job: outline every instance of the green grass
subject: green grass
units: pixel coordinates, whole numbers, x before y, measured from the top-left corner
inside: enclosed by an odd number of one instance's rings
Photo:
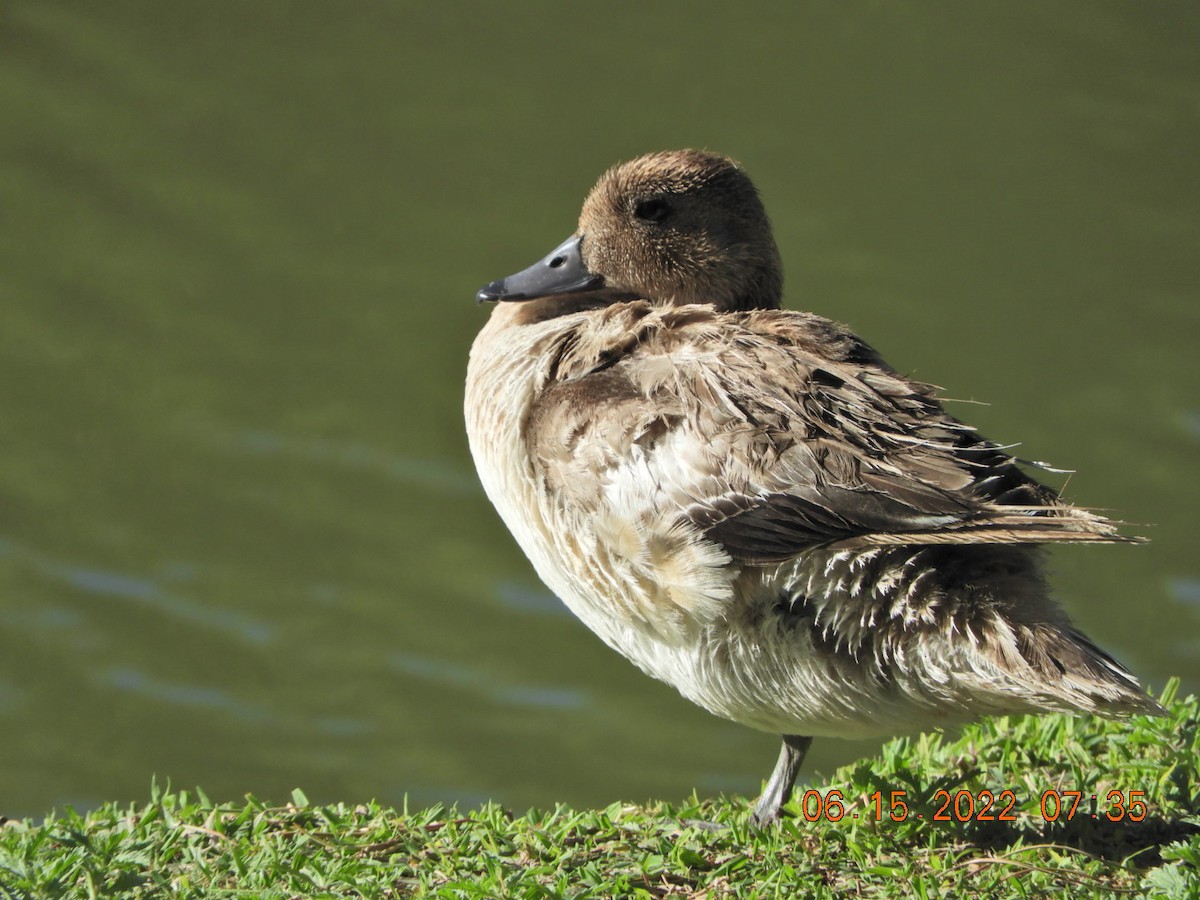
[[[213,803],[201,792],[165,792],[153,787],[147,804],[51,816],[43,823],[6,821],[0,829],[0,898],[115,897],[621,897],[968,896],[1200,896],[1200,705],[1194,696],[1177,700],[1173,683],[1162,696],[1171,716],[1120,723],[1056,716],[994,719],[968,728],[956,739],[932,735],[889,742],[878,758],[862,760],[810,785],[806,821],[800,793],[790,806],[791,818],[759,834],[749,828],[745,798],[693,799],[681,805],[612,805],[606,809],[531,811],[519,817],[495,805],[463,811],[438,807],[403,812],[372,804],[314,806],[297,790],[290,804],[278,808],[261,802]],[[981,791],[997,794],[1013,791],[1015,821],[978,821]],[[962,821],[931,819],[943,801],[939,791],[958,800]],[[1069,791],[1084,796],[1068,822]],[[1123,801],[1109,819],[1109,791]],[[1067,799],[1057,816],[1053,796]],[[990,810],[998,816],[1006,796]]]

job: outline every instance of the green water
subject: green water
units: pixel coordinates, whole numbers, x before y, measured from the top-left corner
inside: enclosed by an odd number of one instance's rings
[[[220,798],[285,798],[298,785],[314,800],[502,801],[515,807],[755,790],[776,755],[775,740],[708,717],[610,652],[545,593],[484,499],[467,453],[460,412],[467,347],[486,314],[471,301],[478,285],[531,263],[571,231],[582,195],[606,165],[648,150],[700,145],[740,157],[761,187],[786,259],[789,302],[849,322],[900,367],[979,404],[955,411],[1024,454],[1075,469],[1067,494],[1147,526],[1148,547],[1067,548],[1053,557],[1059,591],[1081,625],[1156,687],[1174,673],[1200,691],[1200,562],[1196,558],[1200,409],[1196,357],[1200,329],[1200,8],[1194,4],[804,3],[790,8],[685,3],[449,4],[8,0],[0,9],[0,815],[40,814],[55,805],[144,798],[152,776]],[[818,740],[806,771],[827,771],[872,746]]]

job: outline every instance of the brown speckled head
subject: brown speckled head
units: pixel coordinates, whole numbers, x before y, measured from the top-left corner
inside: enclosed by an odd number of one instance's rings
[[[770,224],[753,183],[732,159],[699,150],[678,150],[650,154],[616,166],[604,174],[585,201],[578,224],[583,261],[588,270],[602,277],[610,290],[627,292],[656,302],[673,304],[704,303],[722,309],[779,308],[782,288],[782,267]]]
[[[631,299],[644,299],[660,305],[707,304],[719,310],[777,309],[780,305],[782,282],[781,262],[768,219],[753,183],[733,160],[703,151],[679,150],[647,155],[613,167],[603,175],[584,202],[577,233],[529,268],[484,286],[476,296],[481,301],[522,302],[524,310],[504,312],[523,321],[534,321]]]

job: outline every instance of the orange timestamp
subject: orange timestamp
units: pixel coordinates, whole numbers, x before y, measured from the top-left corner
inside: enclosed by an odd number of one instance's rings
[[[936,790],[929,802],[921,802],[904,790],[876,791],[865,797],[865,804],[847,801],[839,789],[824,791],[809,789],[800,797],[800,813],[806,821],[826,820],[834,823],[845,819],[902,822],[913,819],[937,822],[1014,822],[1018,820],[1018,810],[1022,805],[1015,791],[1006,789],[995,792],[988,790]],[[1042,820],[1048,822],[1071,821],[1076,815],[1114,822],[1142,822],[1148,817],[1149,807],[1143,790],[1111,790],[1104,794],[1086,794],[1079,790],[1047,789],[1039,798],[1038,811]]]

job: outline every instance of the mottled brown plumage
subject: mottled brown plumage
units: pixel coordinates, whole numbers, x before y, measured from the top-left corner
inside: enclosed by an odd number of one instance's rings
[[[1128,672],[1076,630],[1046,590],[1037,544],[1122,541],[1111,521],[1069,503],[1022,471],[1003,450],[945,412],[930,386],[903,377],[846,328],[816,315],[778,310],[782,275],[770,225],[752,183],[732,160],[695,150],[642,157],[608,171],[585,201],[577,233],[536,266],[482,289],[479,297],[500,302],[471,350],[466,407],[470,443],[486,490],[543,579],[606,642],[716,715],[785,735],[783,754],[754,814],[760,824],[778,816],[811,735],[861,736],[937,726],[991,713],[1061,710],[1120,715],[1159,710]]]

